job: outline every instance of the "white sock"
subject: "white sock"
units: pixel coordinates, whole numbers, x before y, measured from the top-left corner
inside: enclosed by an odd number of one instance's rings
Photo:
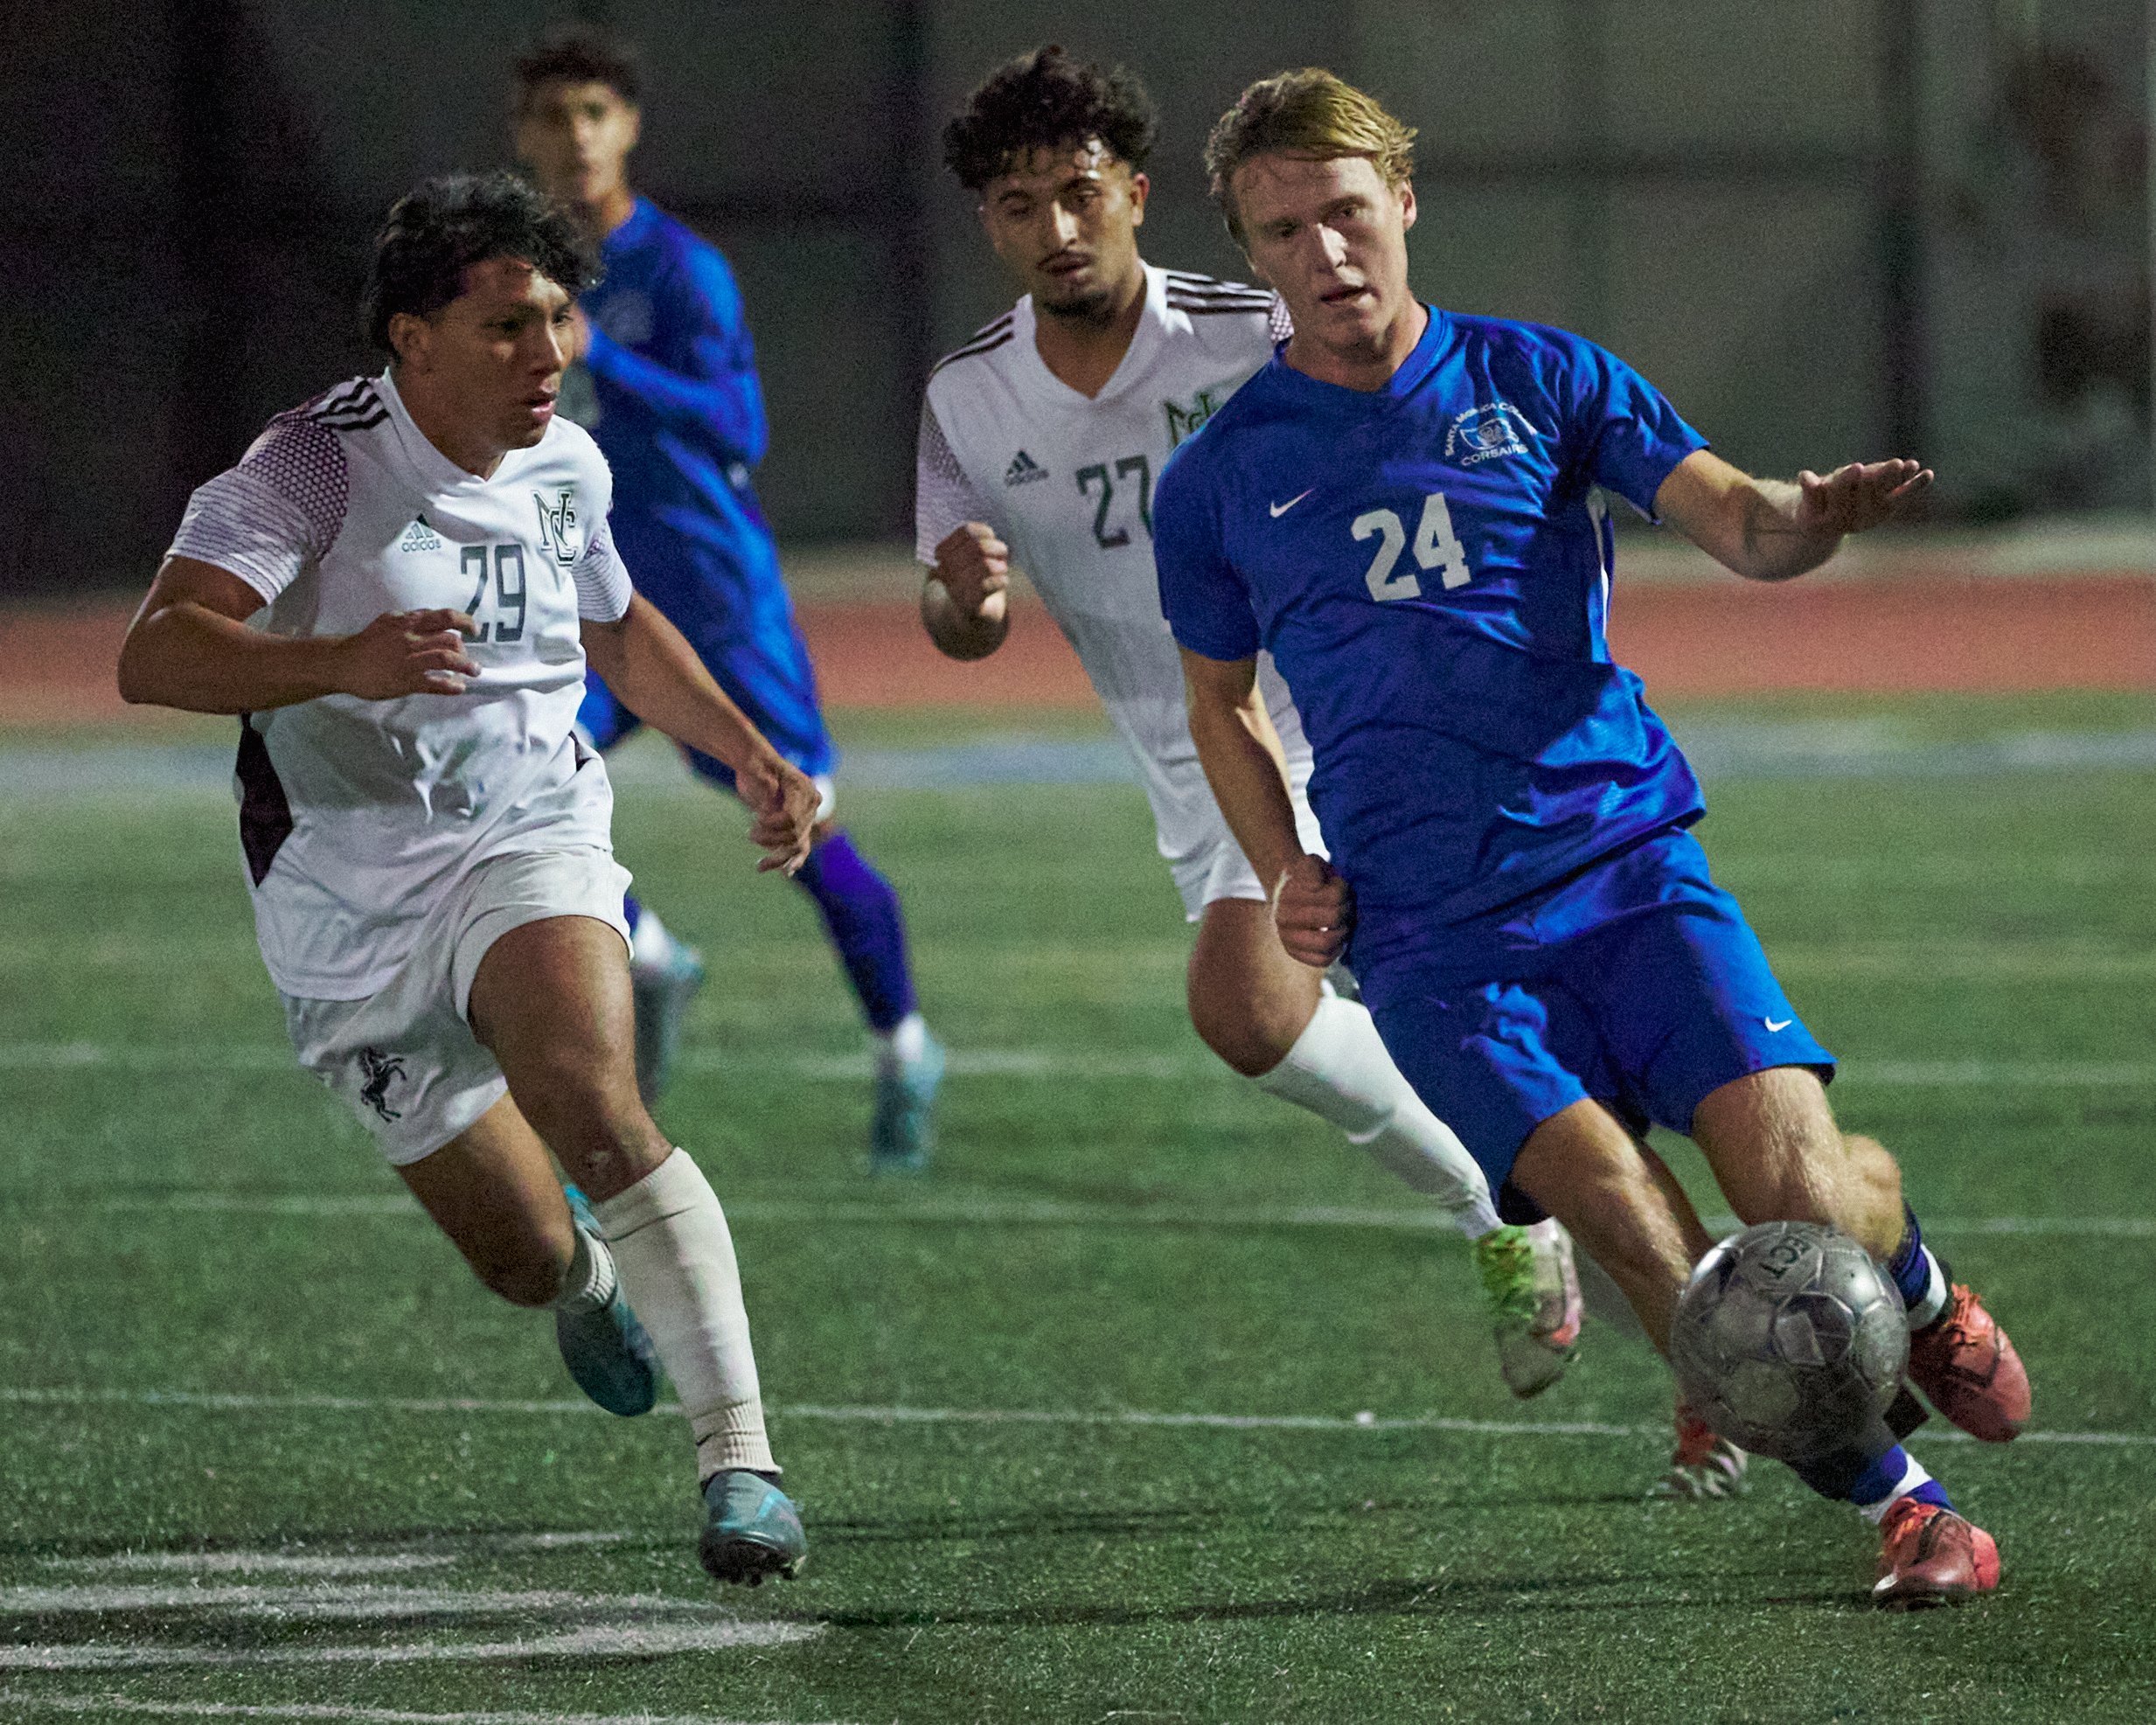
[[[623,1193],[595,1205],[617,1266],[620,1281],[690,1419],[697,1446],[699,1481],[723,1469],[745,1468],[776,1472],[766,1434],[758,1381],[733,1243],[721,1206],[699,1166],[678,1147],[662,1165]]]
[[[1902,1478],[1884,1497],[1874,1503],[1854,1506],[1864,1517],[1874,1526],[1881,1525],[1887,1515],[1895,1503],[1933,1478],[1922,1464],[1904,1450],[1907,1465]]]
[[[873,1033],[879,1070],[887,1072],[921,1060],[927,1051],[928,1032],[923,1015],[917,1010],[910,1012],[888,1032]]]
[[[668,963],[678,943],[657,915],[647,906],[640,906],[637,922],[632,936],[630,960],[633,968],[640,970],[656,969]]]
[[[1412,1188],[1430,1197],[1450,1212],[1464,1235],[1477,1239],[1499,1225],[1485,1178],[1457,1135],[1427,1108],[1394,1067],[1365,1006],[1326,993],[1294,1046],[1277,1066],[1255,1081],[1259,1088],[1335,1124]]]
[[[1935,1321],[1945,1310],[1951,1292],[1938,1260],[1928,1246],[1921,1249],[1926,1260],[1929,1277],[1925,1293],[1907,1312],[1908,1327],[1913,1332],[1922,1329]]]
[[[553,1304],[554,1308],[577,1313],[598,1311],[611,1302],[619,1283],[615,1259],[605,1242],[580,1225],[574,1228],[576,1244],[572,1262],[565,1275],[562,1289]]]

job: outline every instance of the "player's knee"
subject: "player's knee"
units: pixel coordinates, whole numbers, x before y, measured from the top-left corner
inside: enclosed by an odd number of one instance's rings
[[[1226,1003],[1207,998],[1194,987],[1188,1000],[1193,1026],[1209,1049],[1239,1075],[1255,1079],[1274,1069],[1290,1051],[1308,1020],[1307,1010],[1297,1018],[1292,1011],[1268,1011],[1264,1001],[1246,999]]]

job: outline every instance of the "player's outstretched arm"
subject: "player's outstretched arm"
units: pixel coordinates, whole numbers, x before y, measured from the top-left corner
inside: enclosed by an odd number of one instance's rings
[[[263,600],[244,580],[212,565],[177,556],[167,558],[129,628],[118,663],[118,689],[126,701],[224,714],[265,711],[338,692],[380,700],[421,693],[460,694],[480,667],[464,650],[463,633],[476,628],[471,616],[446,609],[383,615],[352,636],[289,638],[256,630],[245,621],[262,608]]]
[[[588,660],[619,699],[641,719],[673,738],[722,762],[734,772],[738,794],[755,817],[751,838],[766,854],[758,867],[794,873],[807,857],[822,797],[816,783],[781,755],[720,687],[678,629],[641,595],[632,596],[626,612],[614,623],[584,619],[581,634]]]
[[[978,660],[997,650],[1008,632],[1009,548],[986,524],[970,520],[953,531],[935,546],[935,566],[925,580],[920,604],[922,623],[934,644],[947,656],[963,661]]]
[[[1832,556],[1845,537],[1903,516],[1933,480],[1932,471],[1909,459],[1847,464],[1823,476],[1805,470],[1794,482],[1755,479],[1709,451],[1699,450],[1687,456],[1664,481],[1655,495],[1656,511],[1711,555],[1740,575],[1759,581],[1784,581],[1818,567]]]
[[[1348,889],[1324,859],[1304,852],[1290,800],[1283,751],[1257,685],[1255,657],[1228,662],[1211,659],[1185,650],[1181,651],[1191,729],[1202,768],[1231,830],[1261,881],[1271,882],[1276,925],[1286,950],[1302,963],[1322,970],[1343,950],[1352,915]]]

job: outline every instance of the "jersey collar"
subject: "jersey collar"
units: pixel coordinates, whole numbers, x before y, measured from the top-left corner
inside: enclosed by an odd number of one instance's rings
[[[1360,391],[1315,379],[1286,363],[1284,343],[1276,348],[1271,365],[1283,380],[1318,399],[1345,406],[1406,399],[1433,372],[1449,348],[1453,332],[1451,321],[1441,309],[1423,302],[1429,318],[1424,330],[1415,346],[1382,387],[1374,391]]]
[[[401,399],[390,369],[386,368],[377,381],[388,411],[400,451],[426,490],[432,492],[485,486],[501,481],[511,464],[527,451],[514,449],[504,452],[504,461],[490,478],[483,477],[456,464],[438,449],[414,422]]]
[[[1071,402],[1096,406],[1107,403],[1146,373],[1168,322],[1165,270],[1143,264],[1145,283],[1142,313],[1127,350],[1100,393],[1089,398],[1070,387],[1054,373],[1040,357],[1036,342],[1037,317],[1030,293],[1016,303],[1013,330],[1020,365],[1031,378],[1035,388]]]
[[[657,206],[639,194],[634,201],[631,213],[620,226],[604,237],[601,243],[602,257],[613,258],[630,251],[645,240],[648,231],[657,219]]]

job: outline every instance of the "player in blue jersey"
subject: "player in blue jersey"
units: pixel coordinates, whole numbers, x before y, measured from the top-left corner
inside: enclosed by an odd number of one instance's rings
[[[1657,1346],[1708,1235],[1643,1133],[1652,1122],[1694,1137],[1740,1218],[1818,1220],[1846,1228],[1887,1265],[1910,1311],[1910,1380],[1972,1436],[2004,1442],[2028,1415],[2028,1381],[2003,1332],[1924,1246],[1888,1153],[1839,1129],[1825,1096],[1834,1060],[1808,1033],[1688,830],[1703,811],[1697,782],[1630,672],[1611,663],[1603,636],[1612,542],[1597,487],[1669,522],[1741,575],[1784,580],[1823,562],[1846,534],[1884,521],[1930,477],[1909,461],[1851,466],[1790,483],[1754,480],[1714,456],[1649,383],[1595,344],[1555,329],[1449,314],[1417,302],[1407,286],[1413,132],[1332,73],[1305,69],[1254,84],[1213,130],[1207,163],[1232,232],[1293,314],[1294,337],[1179,450],[1158,484],[1153,515],[1163,605],[1184,655],[1193,738],[1243,851],[1274,887],[1277,925],[1290,952],[1315,965],[1347,949],[1381,1033],[1403,1073],[1481,1160],[1508,1220],[1554,1213],[1617,1281]],[[1962,1598],[1997,1585],[1998,1551],[1882,1426],[1867,1443],[1800,1473],[1816,1490],[1860,1506],[1883,1533],[1876,1597],[1894,1605]],[[1279,768],[1250,712],[1261,646],[1284,673],[1316,754],[1310,789],[1332,861],[1304,853]],[[1712,1464],[1711,1440],[1680,1429],[1680,1469]]]
[[[823,785],[827,801],[810,856],[796,877],[816,903],[876,1042],[877,1075],[870,1165],[882,1172],[920,1168],[930,1151],[930,1109],[944,1061],[918,1009],[898,895],[828,816],[835,752],[820,712],[812,668],[781,574],[775,546],[750,483],[769,442],[763,400],[738,289],[721,254],[630,189],[625,166],[640,133],[640,68],[633,51],[603,32],[581,25],[550,35],[518,61],[517,151],[543,186],[599,240],[605,278],[579,300],[581,367],[564,387],[564,408],[593,431],[615,474],[614,537],[639,574],[641,589],[692,644],[715,678],[788,759]],[[649,1095],[663,1082],[688,1001],[703,977],[701,960],[632,898],[640,1075]],[[637,722],[595,674],[580,721],[602,750],[627,736]],[[688,749],[687,761],[702,777],[731,790],[725,764]]]

